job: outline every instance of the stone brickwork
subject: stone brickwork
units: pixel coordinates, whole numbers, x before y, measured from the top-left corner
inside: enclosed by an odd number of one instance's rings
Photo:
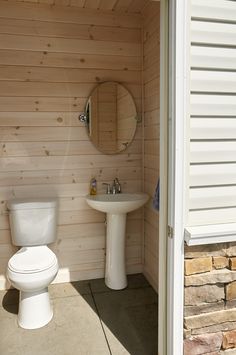
[[[222,244],[198,246],[189,247],[185,245],[185,284],[184,301],[185,305],[184,310],[184,355],[199,355],[204,354],[221,355],[232,354],[236,355],[236,243],[222,243]]]

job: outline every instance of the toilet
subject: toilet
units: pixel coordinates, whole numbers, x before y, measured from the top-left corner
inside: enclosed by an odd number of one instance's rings
[[[50,301],[48,290],[48,285],[53,281],[57,274],[58,270],[58,263],[56,255],[46,245],[55,242],[56,238],[57,216],[57,199],[15,199],[8,202],[9,215],[12,241],[13,245],[21,247],[9,260],[7,270],[7,277],[13,287],[20,291],[19,302],[18,323],[20,327],[27,329],[36,329],[44,326],[53,318],[53,310]]]

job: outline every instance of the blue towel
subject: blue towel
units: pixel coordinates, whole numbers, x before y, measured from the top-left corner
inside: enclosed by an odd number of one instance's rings
[[[160,195],[160,181],[159,178],[157,184],[156,188],[155,193],[153,200],[153,208],[157,210],[158,211],[159,211]]]

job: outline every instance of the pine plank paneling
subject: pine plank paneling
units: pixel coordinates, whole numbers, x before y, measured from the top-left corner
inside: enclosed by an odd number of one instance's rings
[[[28,66],[14,66],[0,65],[0,80],[7,81],[29,81],[63,83],[90,83],[108,81],[112,77],[114,81],[125,81],[131,84],[140,84],[140,71],[115,70],[102,70],[69,68],[44,68]]]
[[[70,97],[82,97],[87,99],[92,91],[96,85],[95,83],[60,83],[56,83],[46,82],[48,83],[40,82],[22,82],[4,81],[0,87],[0,93],[1,97],[10,96],[11,93],[13,97],[22,96],[22,89],[26,96],[47,97]],[[134,98],[140,97],[141,93],[140,85],[126,84],[127,87],[132,94],[133,94]]]
[[[99,9],[104,10],[112,10],[117,2],[117,0],[101,0],[99,5]]]
[[[38,127],[55,127],[68,126],[72,127],[83,126],[83,124],[79,121],[77,112],[43,112],[45,113],[37,112],[0,112],[0,127],[6,126],[7,127],[18,126],[25,127],[29,126]]]
[[[141,48],[140,44],[123,42],[103,41],[90,40],[70,39],[66,38],[42,37],[16,35],[0,34],[0,45],[2,49],[13,50],[31,50],[36,51],[59,52],[71,53],[88,54],[92,54],[96,53],[99,55],[117,55],[136,56],[140,56]]]
[[[79,114],[83,112],[87,98],[86,96],[81,98],[77,97],[63,97],[27,96],[0,96],[0,112],[30,112],[34,111],[47,112],[59,112],[57,111],[75,112]],[[3,87],[6,82],[3,82]],[[23,92],[20,93],[23,95]]]
[[[87,140],[88,138],[87,134],[84,128],[85,127],[27,127],[15,126],[17,127],[9,127],[3,126],[0,131],[0,140],[5,142],[12,141],[22,142],[27,141],[56,141],[63,140],[67,141],[80,139],[81,140]]]
[[[36,3],[55,5],[65,6],[70,7],[75,7],[79,8],[99,10],[99,12],[106,10],[110,11],[114,11],[123,12],[131,14],[136,13],[141,13],[141,11],[147,4],[148,0],[36,0],[27,0],[27,2]]]
[[[126,56],[101,55],[69,53],[57,52],[57,53],[45,51],[30,51],[12,50],[0,49],[0,64],[9,65],[37,66],[55,68],[59,67],[68,68],[75,68],[92,69],[96,68],[99,69],[108,70],[123,70],[127,73],[131,70],[139,71],[141,66],[141,58],[138,56],[134,57]]]
[[[133,0],[118,0],[116,4],[114,6],[114,10],[116,11],[123,12],[127,12],[127,6],[129,6]]]
[[[32,156],[62,156],[66,154],[69,156],[82,154],[87,155],[98,155],[99,153],[97,149],[92,145],[90,141],[86,140],[82,140],[78,141],[42,142],[33,141],[35,142],[7,142],[0,145],[0,157],[19,157],[28,156],[30,151]],[[133,144],[128,147],[127,151],[128,153],[141,154],[141,141],[136,139]]]
[[[80,9],[62,6],[49,6],[46,4],[42,4],[36,3],[32,4],[29,2],[10,2],[0,1],[0,17],[5,18],[29,20],[35,20],[49,22],[84,24],[128,28],[141,28],[141,16],[138,14],[132,14],[132,15],[124,13],[120,14],[118,13],[114,16],[114,12],[108,11],[94,12],[93,10],[81,8]]]
[[[143,44],[143,63],[144,69],[143,73],[144,93],[144,181],[144,190],[153,198],[159,175],[159,41],[160,37],[159,22],[159,3],[155,2],[150,2],[145,8],[143,12],[144,19],[143,34],[144,43]],[[156,291],[158,287],[158,212],[152,208],[152,198],[147,206],[145,206],[144,225],[144,273]]]
[[[140,43],[140,29],[136,28],[125,28],[115,27],[111,29],[109,26],[95,26],[91,24],[84,25],[78,24],[65,23],[49,22],[33,20],[29,19],[27,20],[4,18],[2,18],[0,24],[0,34],[11,34],[38,36],[53,37],[72,38],[103,41],[107,40],[117,42],[127,42]]]
[[[120,178],[122,185],[127,181],[136,179],[141,180],[141,167],[133,167],[129,166],[125,167],[110,167],[101,167],[95,168],[93,167],[82,169],[77,168],[72,170],[67,169],[62,171],[60,169],[48,170],[17,171],[9,172],[11,171],[4,172],[0,171],[0,186],[29,185],[38,184],[42,185],[47,184],[56,184],[65,183],[63,184],[82,182],[87,182],[88,186],[90,177],[94,174],[97,178],[99,183],[103,181],[111,181],[118,173]],[[83,208],[88,207],[86,203],[83,206]],[[105,187],[98,186],[100,189]],[[71,203],[69,203],[71,209],[72,208]]]
[[[21,197],[57,197],[59,201],[58,237],[52,248],[58,256],[60,269],[55,282],[63,282],[104,276],[105,244],[105,215],[90,208],[85,201],[85,196],[89,190],[89,180],[94,176],[98,179],[98,192],[104,192],[103,182],[111,182],[116,176],[120,180],[123,191],[142,191],[142,127],[139,123],[132,145],[120,155],[102,155],[89,140],[85,125],[78,120],[79,114],[83,112],[88,97],[95,86],[104,81],[117,81],[124,85],[133,95],[139,114],[142,110],[141,87],[141,15],[111,11],[114,1],[99,1],[100,10],[96,10],[96,1],[89,2],[56,0],[54,5],[50,7],[50,0],[42,3],[0,1],[0,160],[0,260],[0,288],[10,287],[5,278],[5,269],[9,258],[16,250],[11,244],[8,213],[6,203],[10,198]],[[129,215],[127,221],[126,249],[127,273],[142,272],[142,247],[143,213],[139,210]]]
[[[141,165],[141,157],[138,153],[137,155],[132,155],[128,157],[122,155],[115,159],[109,156],[98,155],[94,156],[95,155],[66,156],[66,159],[60,156],[30,157],[18,157],[0,158],[0,167],[2,172],[7,171],[37,170],[70,169],[87,168],[112,167],[126,167],[131,166],[135,167]]]
[[[141,0],[132,0],[130,4],[129,4],[127,8],[127,12],[138,13],[142,12],[142,10],[143,10],[145,6],[147,1]]]
[[[85,0],[85,2],[84,7],[87,8],[93,9],[97,9],[99,8],[100,0]]]

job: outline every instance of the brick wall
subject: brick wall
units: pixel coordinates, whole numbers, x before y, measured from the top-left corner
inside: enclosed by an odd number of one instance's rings
[[[236,243],[223,243],[221,244],[189,247],[185,246],[185,284],[184,301],[185,305],[184,310],[184,355],[192,355],[209,354],[209,355],[226,354],[231,355],[236,354]]]

